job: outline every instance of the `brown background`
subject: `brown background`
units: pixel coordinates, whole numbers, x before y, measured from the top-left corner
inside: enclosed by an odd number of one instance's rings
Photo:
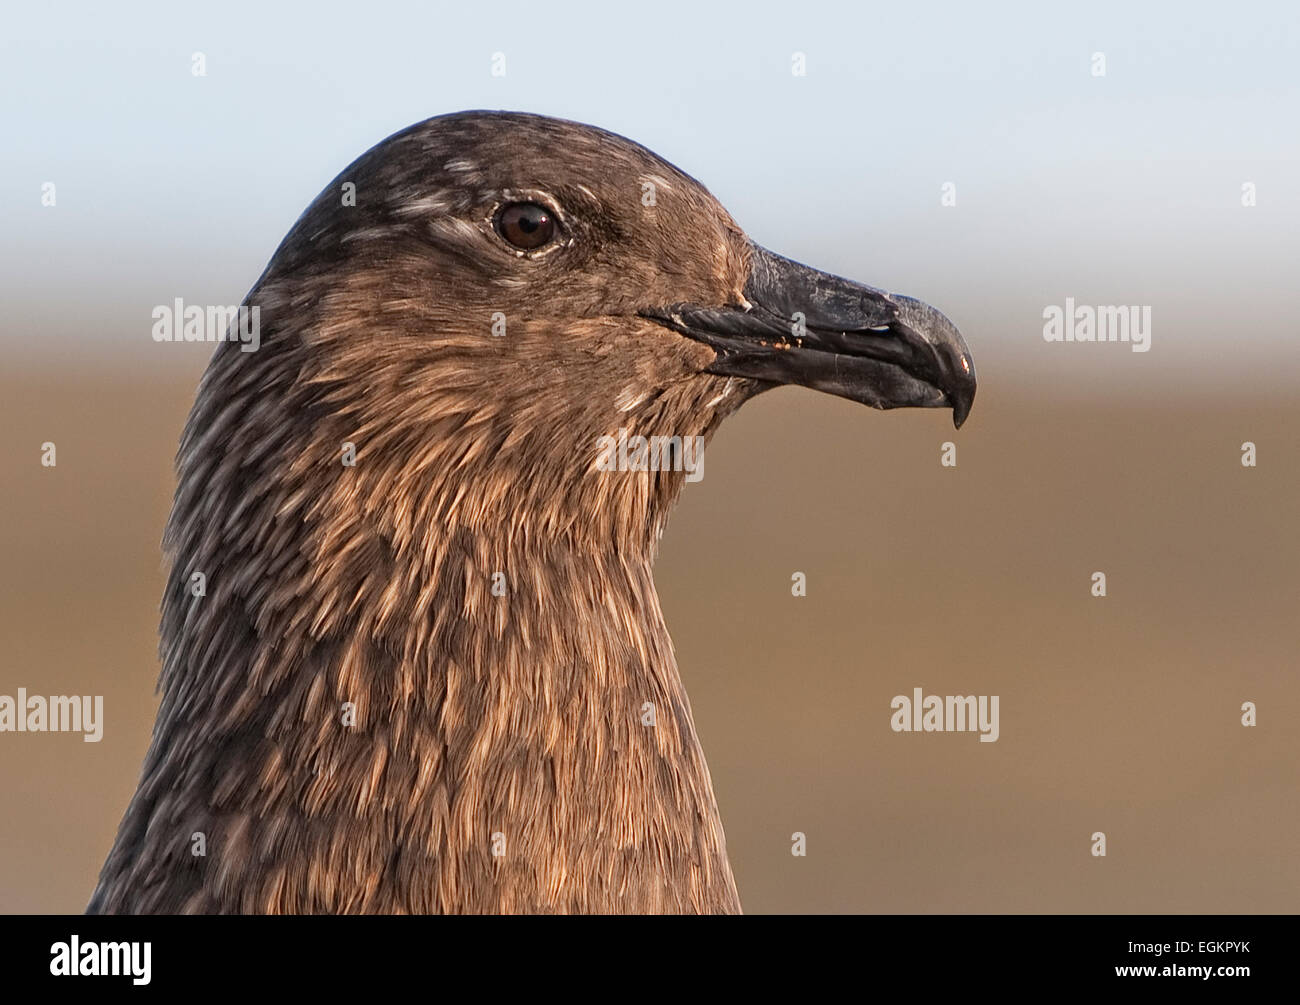
[[[968,327],[983,381],[970,423],[956,435],[942,412],[879,413],[799,389],[780,389],[750,403],[724,427],[708,452],[704,481],[688,487],[666,535],[657,572],[660,592],[712,771],[742,899],[748,912],[1291,912],[1300,902],[1296,716],[1297,422],[1292,394],[1244,384],[1154,389],[1104,378],[1107,363],[1134,365],[1126,346],[1055,346],[1057,370],[1037,369]],[[156,612],[164,574],[158,545],[172,490],[171,459],[207,347],[163,347],[178,354],[112,367],[67,357],[5,376],[0,583],[1,693],[104,694],[107,724],[99,745],[70,734],[0,734],[0,911],[81,911],[134,786],[156,707]],[[975,734],[893,734],[889,700],[917,686],[929,693],[1001,695],[1001,739],[981,744]],[[58,443],[58,468],[39,466],[40,442]],[[1090,597],[1092,571],[1108,573],[1109,597]],[[1258,443],[1259,467],[1240,466],[1240,443]],[[958,443],[958,467],[939,466],[940,444]],[[1256,701],[1260,725],[1242,728],[1239,706]],[[791,597],[791,572],[807,573],[808,597]],[[1090,834],[1107,834],[1108,857],[1090,855]],[[790,855],[792,832],[807,834],[807,858]]]

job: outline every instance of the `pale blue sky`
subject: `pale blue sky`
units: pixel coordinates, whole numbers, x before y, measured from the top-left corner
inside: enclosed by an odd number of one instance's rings
[[[200,14],[173,3],[23,5],[7,12],[0,47],[0,211],[3,215],[3,338],[11,361],[76,358],[167,367],[166,352],[149,341],[150,308],[179,296],[197,303],[238,303],[289,226],[325,183],[361,152],[390,133],[427,116],[473,107],[522,109],[586,121],[633,137],[706,183],[755,239],[795,259],[934,302],[957,321],[980,359],[1007,367],[1098,370],[1119,379],[1295,376],[1300,292],[1300,16],[1294,3],[1084,3],[1067,13],[1045,4],[831,3],[480,4],[223,2]],[[1070,296],[1085,302],[1152,305],[1153,352],[1043,343],[1041,310]],[[57,183],[57,207],[40,206],[41,183]],[[1241,207],[1242,182],[1258,185],[1258,206]],[[957,184],[957,207],[940,206],[940,185]],[[792,52],[806,53],[807,77],[790,74]],[[193,51],[206,54],[207,77],[190,75]],[[1090,56],[1105,52],[1107,76],[1091,76]],[[506,53],[506,77],[490,75],[491,55]]]

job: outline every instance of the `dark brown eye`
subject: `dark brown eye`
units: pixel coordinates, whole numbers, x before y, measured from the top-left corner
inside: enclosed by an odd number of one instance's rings
[[[534,203],[509,203],[498,212],[495,223],[496,229],[502,238],[515,247],[522,250],[534,250],[551,242],[558,232],[558,227],[552,212],[544,206]]]

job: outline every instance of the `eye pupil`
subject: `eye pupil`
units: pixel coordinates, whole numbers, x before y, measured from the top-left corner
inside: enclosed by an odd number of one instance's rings
[[[558,230],[553,214],[544,206],[534,203],[512,203],[502,208],[497,217],[496,228],[501,237],[513,246],[522,250],[532,250],[543,246],[553,240]]]

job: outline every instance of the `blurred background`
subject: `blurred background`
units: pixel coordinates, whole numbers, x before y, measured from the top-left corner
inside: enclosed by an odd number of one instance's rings
[[[715,784],[741,897],[748,912],[1294,912],[1300,904],[1296,630],[1300,578],[1297,321],[1300,311],[1300,14],[1292,4],[1086,3],[1070,13],[1034,4],[666,3],[620,9],[601,4],[220,4],[204,14],[164,5],[34,4],[8,12],[0,36],[0,501],[0,694],[103,694],[106,724],[98,745],[73,734],[0,734],[0,912],[82,911],[135,784],[156,708],[156,629],[175,446],[211,346],[152,342],[154,305],[239,303],[298,214],[345,165],[384,136],[427,116],[476,107],[526,110],[589,122],[636,139],[705,183],[756,241],[811,265],[928,300],[960,326],[976,358],[981,388],[969,423],[954,435],[946,412],[879,413],[800,389],[779,389],[748,404],[711,444],[704,481],[687,489],[665,537],[656,578]],[[892,733],[890,700],[918,686],[928,694],[1000,695],[1001,735]],[[1151,307],[1152,347],[1045,342],[1043,310],[1066,301]],[[57,468],[40,466],[43,442],[57,443]],[[1090,595],[1092,572],[1107,573],[1108,596]],[[944,441],[957,443],[957,467],[939,465]],[[807,598],[790,596],[793,572],[807,574]],[[1258,726],[1240,725],[1244,701],[1258,705]],[[1107,834],[1106,858],[1089,854],[1094,831]],[[790,855],[793,832],[807,834],[807,857]],[[1258,466],[1242,467],[1243,442],[1256,443]]]

